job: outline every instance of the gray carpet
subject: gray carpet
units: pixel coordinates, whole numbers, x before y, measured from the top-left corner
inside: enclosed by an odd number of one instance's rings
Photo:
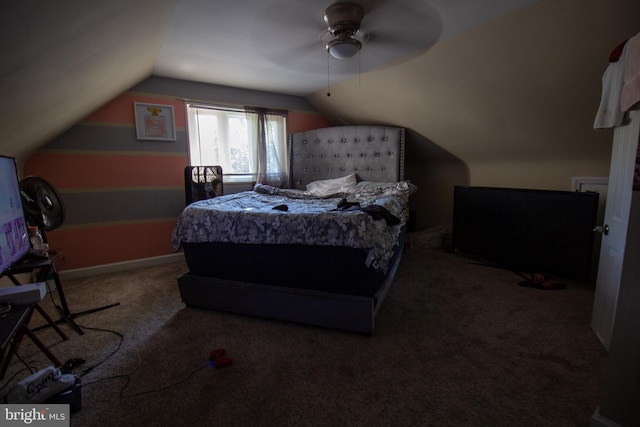
[[[37,333],[62,360],[83,356],[87,363],[75,371],[82,379],[82,409],[72,415],[71,426],[358,426],[362,425],[399,426],[586,426],[598,404],[606,353],[589,327],[594,285],[563,280],[568,289],[546,291],[518,286],[521,278],[512,272],[479,265],[464,257],[435,249],[411,247],[406,249],[394,284],[378,316],[374,337],[220,312],[185,308],[180,299],[175,278],[186,269],[179,263],[63,283],[71,309],[75,313],[120,301],[119,306],[77,318],[76,322],[87,328],[84,335],[78,335],[66,324],[61,325],[71,339],[61,342],[49,328]],[[19,349],[23,359],[40,370],[49,363],[28,341]],[[234,365],[223,368],[211,368],[206,360],[210,350],[224,348]],[[2,392],[28,373],[16,358],[2,384],[17,373]],[[56,313],[47,300],[43,305],[55,317]],[[39,322],[35,314],[32,326]]]

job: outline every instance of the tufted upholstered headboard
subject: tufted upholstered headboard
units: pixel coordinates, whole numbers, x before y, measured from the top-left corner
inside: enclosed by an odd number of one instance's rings
[[[289,134],[289,188],[305,190],[307,184],[313,181],[342,177],[356,172],[362,180],[383,182],[404,181],[404,157],[405,133],[403,128],[380,126],[337,126]]]

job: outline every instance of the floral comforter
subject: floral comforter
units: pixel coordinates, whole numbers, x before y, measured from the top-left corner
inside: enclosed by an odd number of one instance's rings
[[[302,191],[282,189],[259,184],[253,190],[218,197],[193,203],[184,209],[172,231],[172,249],[177,252],[183,243],[216,242],[259,244],[292,244],[346,246],[367,250],[366,265],[385,273],[398,241],[401,228],[406,222],[409,187],[407,182],[389,183],[375,183],[363,182],[348,192],[324,197],[312,196]]]

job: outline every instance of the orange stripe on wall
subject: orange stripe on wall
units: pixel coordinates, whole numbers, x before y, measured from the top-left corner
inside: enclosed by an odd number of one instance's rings
[[[135,125],[134,103],[139,102],[152,104],[171,105],[174,107],[175,124],[176,128],[186,129],[186,119],[183,101],[167,98],[148,96],[137,94],[126,93],[114,99],[102,107],[85,118],[84,122],[111,123],[128,124]],[[321,115],[316,113],[311,113],[291,111],[288,114],[288,132],[293,133],[319,128],[331,126],[329,122]]]
[[[174,107],[174,111],[175,127],[185,129],[186,125],[184,106],[184,102],[177,99],[148,96],[137,94],[125,93],[106,104],[83,120],[87,122],[112,123],[129,124],[133,125],[135,123],[134,102],[164,105],[170,105]]]
[[[313,113],[305,113],[290,111],[288,114],[287,121],[288,133],[293,133],[331,126],[325,118],[319,114]]]
[[[24,168],[25,175],[37,175],[47,180],[57,189],[72,188],[127,187],[150,186],[177,186],[184,185],[184,169],[188,163],[188,157],[180,155],[158,155],[146,154],[142,156],[129,155],[91,154],[85,154],[38,152],[30,157]]]
[[[78,229],[60,229],[48,232],[47,236],[51,249],[61,251],[64,255],[64,259],[55,262],[59,270],[82,268],[105,264],[127,261],[171,254],[170,237],[175,221],[106,226]]]

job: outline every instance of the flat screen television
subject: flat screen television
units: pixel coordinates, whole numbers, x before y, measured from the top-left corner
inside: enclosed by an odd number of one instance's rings
[[[0,156],[0,273],[4,273],[8,269],[17,261],[29,252],[31,248],[23,209],[16,164],[15,159],[10,157]]]
[[[594,229],[597,219],[599,193],[486,187],[456,186],[454,190],[454,205],[452,235],[453,249],[458,252],[482,257],[488,262],[522,273],[540,273],[587,281],[590,277],[594,246]]]

